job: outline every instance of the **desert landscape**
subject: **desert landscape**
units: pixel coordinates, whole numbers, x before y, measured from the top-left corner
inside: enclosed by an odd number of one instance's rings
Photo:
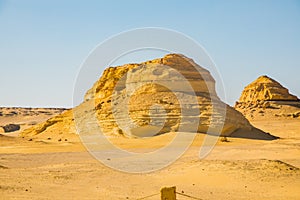
[[[0,199],[148,199],[160,199],[160,188],[175,186],[178,193],[176,199],[227,200],[253,199],[260,200],[300,199],[300,100],[296,95],[290,94],[289,90],[274,79],[265,75],[253,78],[253,82],[245,87],[234,107],[222,102],[215,90],[215,81],[208,70],[200,66],[191,59],[180,54],[168,54],[163,57],[140,63],[107,68],[91,89],[87,91],[83,102],[73,109],[51,108],[0,108]],[[160,169],[144,173],[132,173],[110,168],[89,154],[91,150],[84,137],[98,135],[100,131],[113,145],[131,152],[140,153],[152,152],[173,141],[177,135],[197,133],[192,143],[180,158]],[[199,159],[199,150],[207,137],[215,138],[216,143],[211,152],[203,159]],[[193,92],[189,92],[182,78],[175,73],[179,72],[190,85]],[[122,163],[120,158],[108,157],[107,162]],[[168,157],[161,157],[160,162],[167,161]],[[161,107],[152,107],[153,103]],[[160,79],[164,85],[160,85]],[[100,149],[107,147],[96,147]]]

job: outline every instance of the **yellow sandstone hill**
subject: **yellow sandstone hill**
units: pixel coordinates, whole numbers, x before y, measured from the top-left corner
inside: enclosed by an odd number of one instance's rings
[[[280,83],[271,78],[267,76],[261,76],[245,87],[240,97],[239,101],[235,103],[235,108],[241,112],[249,119],[256,119],[268,117],[287,117],[296,118],[300,116],[300,102],[297,96],[290,94],[287,88],[283,87]]]
[[[243,102],[245,103],[249,102],[270,101],[298,101],[299,99],[295,96],[289,93],[288,89],[284,87],[279,83],[273,79],[267,76],[261,76],[247,86],[244,89],[239,100],[239,102]]]
[[[75,134],[76,132],[73,113],[75,113],[77,123],[82,124],[86,132],[91,131],[96,131],[89,124],[96,123],[91,120],[95,116],[103,132],[107,135],[122,135],[130,137],[147,137],[177,131],[209,133],[210,134],[216,134],[221,130],[221,135],[226,136],[240,137],[262,139],[275,139],[276,137],[261,131],[253,127],[245,117],[239,112],[222,102],[217,95],[215,89],[215,81],[208,71],[195,63],[194,61],[180,54],[169,54],[162,58],[153,60],[138,64],[128,64],[116,67],[110,67],[105,70],[100,78],[86,94],[84,102],[75,108],[24,131],[22,136],[41,136],[45,137],[55,134],[61,137],[66,134]]]

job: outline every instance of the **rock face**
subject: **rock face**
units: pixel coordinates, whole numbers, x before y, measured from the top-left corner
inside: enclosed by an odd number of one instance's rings
[[[297,118],[300,110],[300,102],[297,96],[290,94],[287,88],[283,87],[280,83],[271,78],[267,76],[261,76],[245,87],[240,97],[239,101],[235,103],[235,108],[244,114],[247,118],[252,119],[262,117],[280,117],[278,116],[286,117],[290,117]]]
[[[138,64],[128,64],[117,67],[110,67],[106,69],[101,77],[86,94],[84,102],[79,106],[56,117],[48,120],[44,123],[23,132],[23,135],[30,134],[43,134],[59,130],[62,132],[75,132],[72,112],[75,114],[77,122],[82,122],[89,123],[89,117],[96,116],[97,122],[105,134],[116,135],[147,137],[161,134],[172,131],[197,132],[216,134],[219,132],[225,136],[245,137],[263,139],[274,139],[275,137],[258,130],[252,126],[246,118],[239,112],[222,102],[218,97],[215,90],[215,81],[208,71],[198,65],[192,60],[182,55],[176,54],[170,54],[162,58],[153,60]]]
[[[248,102],[269,101],[298,101],[299,99],[295,96],[289,93],[288,89],[284,87],[279,83],[273,79],[267,76],[260,76],[259,78],[245,87],[239,100],[239,102],[247,103]]]
[[[139,64],[132,64],[121,67],[113,68],[107,68],[100,79],[88,93],[86,100],[94,98],[97,110],[97,114],[99,121],[106,133],[113,130],[118,133],[122,133],[129,136],[142,134],[150,135],[154,133],[159,134],[172,131],[177,131],[182,118],[181,110],[187,110],[188,119],[183,122],[186,127],[191,126],[200,119],[200,123],[194,131],[203,132],[207,132],[210,125],[210,131],[214,133],[217,129],[221,129],[223,135],[228,135],[240,128],[251,129],[251,125],[242,115],[219,100],[215,91],[215,81],[207,70],[203,69],[191,60],[181,55],[172,54],[160,59],[154,60]],[[156,104],[160,106],[164,109],[157,109],[157,107],[150,107]],[[215,110],[212,109],[212,99],[215,104]],[[223,127],[222,119],[223,115],[226,122]],[[200,74],[195,68],[198,67]],[[215,119],[213,124],[212,115]],[[128,112],[130,117],[126,116]],[[115,105],[113,109],[111,105]],[[118,119],[116,124],[116,116]],[[164,122],[163,118],[166,118]]]

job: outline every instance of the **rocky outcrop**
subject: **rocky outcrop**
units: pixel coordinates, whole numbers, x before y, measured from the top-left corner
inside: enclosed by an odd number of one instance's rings
[[[280,117],[278,116],[297,118],[300,106],[300,102],[297,96],[290,94],[288,89],[284,87],[278,82],[271,78],[267,76],[261,76],[245,87],[242,93],[238,102],[236,102],[235,107],[238,111],[242,112],[246,117],[252,119],[256,118],[269,116],[270,117]]]
[[[98,119],[105,132],[109,132],[113,130],[118,133],[122,133],[126,135],[138,135],[142,133],[151,135],[152,130],[158,134],[173,131],[177,131],[180,125],[182,118],[181,110],[188,110],[188,119],[184,121],[186,131],[194,122],[201,121],[195,131],[202,132],[207,132],[209,127],[211,132],[216,132],[219,128],[224,135],[229,135],[238,129],[250,129],[252,128],[248,121],[241,115],[233,109],[220,101],[215,91],[215,81],[207,70],[199,66],[191,60],[181,55],[172,54],[160,59],[154,60],[139,64],[126,65],[122,67],[112,68],[106,69],[99,81],[86,96],[86,101],[92,97],[95,98]],[[151,106],[159,105],[161,109]],[[126,104],[129,105],[125,110]],[[212,104],[214,102],[214,111]],[[128,112],[130,117],[126,116]],[[224,125],[222,119],[225,120]],[[122,129],[118,129],[121,125]]]
[[[238,137],[245,132],[243,137],[265,139],[274,139],[275,137],[255,129],[243,115],[221,101],[218,97],[215,90],[215,81],[208,71],[198,65],[192,60],[182,55],[176,54],[170,54],[162,58],[153,60],[138,64],[131,64],[115,67],[110,67],[106,69],[101,77],[86,94],[84,102],[75,108],[34,127],[30,130],[26,130],[22,135],[31,134],[44,134],[52,131],[75,132],[74,124],[71,112],[75,113],[76,118],[76,122],[95,123],[90,120],[92,116],[96,116],[97,122],[105,134],[116,135],[120,135],[145,137],[157,135],[172,131],[198,132],[214,134],[221,132],[222,135],[227,136],[233,135]],[[87,125],[85,129],[90,129]]]
[[[76,133],[72,108],[71,110],[67,110],[62,113],[34,126],[25,130],[21,133],[21,136],[34,136],[40,134],[44,134],[46,139],[47,138],[47,134],[51,134],[49,135],[56,134],[65,134],[70,133],[74,134]]]
[[[279,83],[273,79],[267,76],[261,76],[247,86],[244,89],[239,100],[239,103],[243,103],[254,102],[252,103],[263,101],[299,101],[299,100],[296,96],[289,93],[288,89],[284,87]]]
[[[20,130],[20,125],[16,124],[9,124],[1,127],[3,128],[5,133],[12,132]]]

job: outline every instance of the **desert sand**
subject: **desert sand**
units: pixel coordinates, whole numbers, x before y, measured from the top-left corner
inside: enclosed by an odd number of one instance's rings
[[[3,133],[0,139],[0,199],[137,199],[154,194],[158,194],[145,199],[159,199],[159,191],[162,186],[176,186],[178,192],[204,199],[296,199],[300,198],[300,147],[300,119],[275,117],[263,118],[259,112],[257,118],[249,121],[256,127],[280,137],[280,139],[271,141],[235,138],[227,138],[228,142],[221,142],[221,138],[213,150],[205,159],[199,160],[198,155],[200,146],[205,134],[198,134],[193,144],[181,158],[171,165],[159,171],[143,174],[132,174],[116,171],[105,166],[91,156],[80,142],[78,137],[70,134],[66,136],[67,141],[37,137],[16,137]],[[149,151],[154,148],[159,148],[172,139],[172,133],[145,139],[130,139],[123,137],[117,137],[111,140],[117,145],[134,152]],[[189,199],[178,195],[177,199]],[[52,138],[58,138],[54,134]]]
[[[161,187],[168,186],[177,186],[177,191],[203,199],[299,199],[300,195],[300,156],[300,136],[296,134],[300,128],[300,123],[298,119],[269,120],[262,120],[250,121],[257,127],[281,137],[281,139],[269,141],[248,139],[228,138],[229,142],[223,142],[219,141],[209,156],[202,160],[198,158],[199,147],[205,135],[199,134],[190,148],[181,158],[171,165],[161,170],[145,174],[132,174],[116,171],[105,166],[93,158],[79,142],[75,142],[39,140],[28,141],[28,138],[22,138],[1,136],[0,159],[0,195],[1,199],[138,199],[142,197],[158,193]],[[171,138],[172,134],[167,134],[148,139],[133,139],[119,138],[115,142],[123,148],[127,148],[132,151],[144,151],[162,145]],[[160,199],[158,195],[146,199]],[[183,196],[178,196],[178,199],[188,199]]]

